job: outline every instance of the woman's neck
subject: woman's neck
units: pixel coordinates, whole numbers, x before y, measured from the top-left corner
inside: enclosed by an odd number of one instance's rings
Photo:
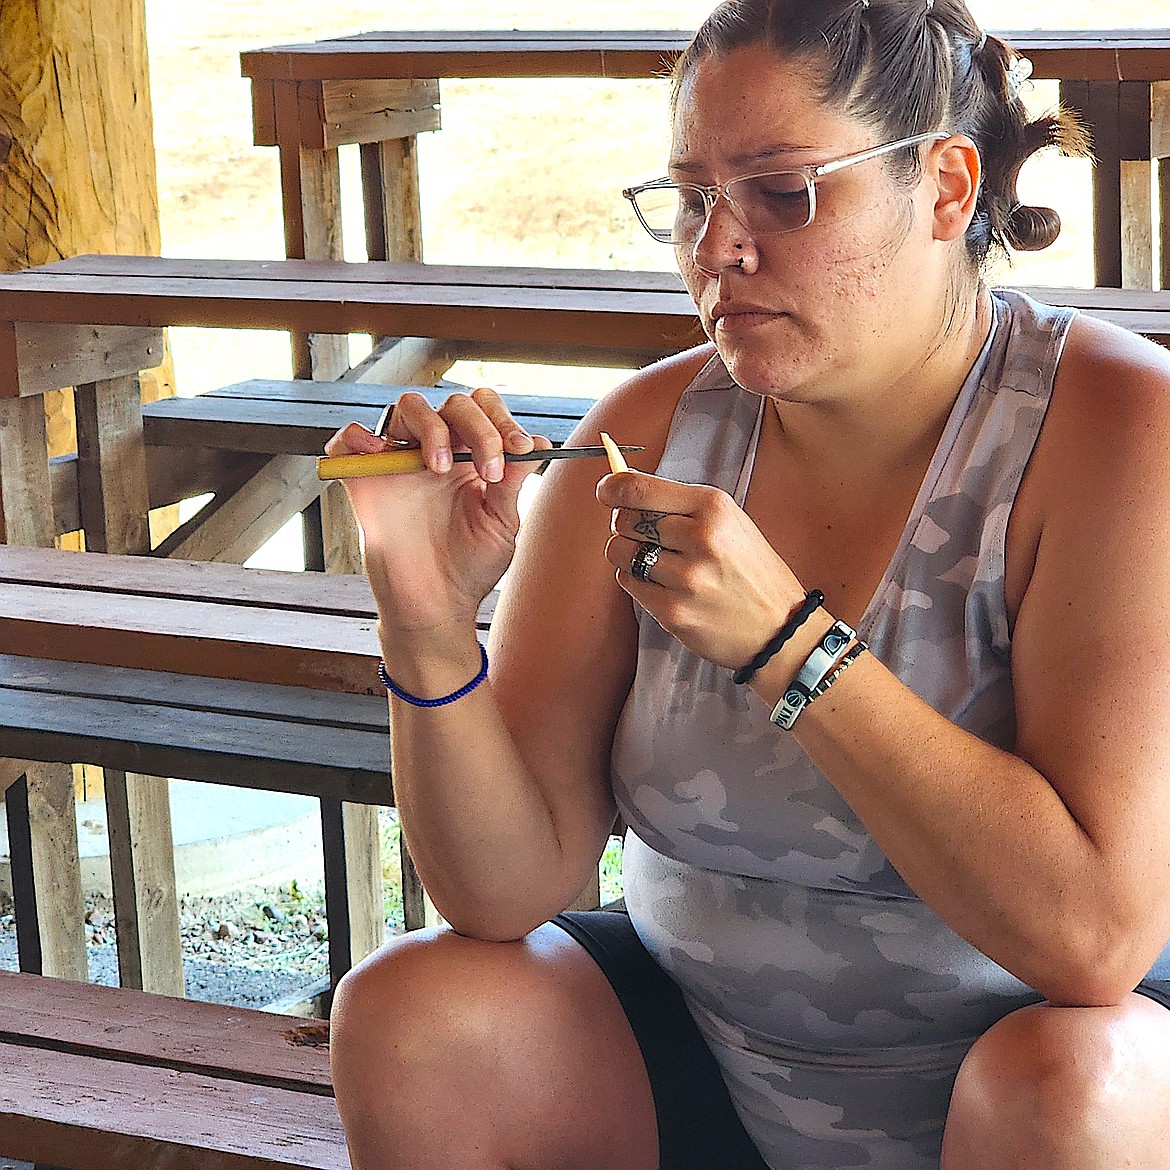
[[[850,478],[848,468],[871,475],[919,465],[936,448],[957,396],[986,341],[994,312],[990,293],[981,283],[954,312],[947,312],[925,357],[891,362],[879,376],[855,382],[852,387],[812,403],[793,404],[776,399],[772,402],[780,425],[777,431],[788,458],[804,462],[813,476],[825,475],[837,481]]]

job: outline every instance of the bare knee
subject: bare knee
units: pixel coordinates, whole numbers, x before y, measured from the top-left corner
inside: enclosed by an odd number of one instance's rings
[[[503,1022],[497,1016],[506,1003],[492,988],[492,969],[499,966],[485,949],[511,944],[495,944],[464,938],[446,929],[417,931],[395,939],[355,967],[341,981],[335,993],[331,1021],[331,1063],[338,1096],[350,1100],[373,1090],[383,1108],[407,1071],[414,1082],[467,1055],[459,1050],[496,1031]]]
[[[335,995],[331,1031],[331,1060],[335,1090],[355,1169],[408,1166],[604,1165],[602,1117],[620,1131],[627,1153],[620,1165],[651,1165],[657,1146],[653,1102],[639,1051],[615,997],[591,959],[556,926],[545,926],[518,942],[499,943],[468,939],[449,930],[415,932],[397,939],[360,964],[341,981]],[[605,1062],[606,1075],[598,1077],[598,1058]]]
[[[1012,1013],[988,1030],[969,1051],[956,1079],[948,1118],[943,1164],[945,1168],[995,1164],[1073,1167],[1107,1165],[1109,1151],[1131,1150],[1132,1132],[1156,1120],[1144,1111],[1156,1070],[1150,1058],[1148,1025],[1165,1027],[1164,1010],[1133,995],[1122,1006],[1093,1008],[1060,1008],[1041,1003]],[[1164,1084],[1169,1070],[1160,1070]]]

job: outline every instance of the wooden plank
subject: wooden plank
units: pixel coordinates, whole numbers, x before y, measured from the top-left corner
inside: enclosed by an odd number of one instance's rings
[[[277,455],[229,496],[218,498],[206,516],[197,515],[189,527],[185,527],[162,544],[157,551],[163,556],[192,561],[212,561],[242,564],[257,551],[287,523],[317,498],[323,486],[317,476],[315,460],[302,455]]]
[[[0,623],[5,651],[35,657],[166,671],[177,661],[198,662],[198,672],[216,677],[307,686],[364,694],[377,692],[376,667],[380,657],[375,623],[367,619],[227,605],[170,598],[155,600],[133,595],[93,594],[77,589],[7,587],[0,603]]]
[[[0,542],[13,545],[51,546],[55,535],[55,525],[52,510],[52,491],[48,473],[46,427],[43,399],[34,397],[0,399]]]
[[[0,1042],[13,1043],[19,1037],[35,1046],[106,1059],[129,1059],[142,1066],[171,1069],[326,1096],[332,1093],[328,1056],[328,1026],[325,1021],[299,1022],[268,1012],[136,993],[123,988],[90,984],[83,986],[26,974],[0,972]]]
[[[1159,187],[1161,232],[1160,249],[1161,271],[1161,289],[1170,291],[1170,159],[1164,156],[1159,161]]]
[[[1121,221],[1121,131],[1118,83],[1094,80],[1085,87],[1083,108],[1078,107],[1091,134],[1095,160],[1093,172],[1093,225],[1095,285],[1117,287],[1123,285]]]
[[[345,144],[379,143],[412,137],[420,133],[440,130],[439,83],[437,79],[405,79],[392,81],[364,80],[328,80],[321,83],[321,119],[314,125],[307,125],[302,116],[302,145],[317,149],[331,149]]]
[[[251,83],[252,112],[254,136],[253,143],[257,146],[277,146],[275,100],[272,82],[258,78]]]
[[[73,317],[145,323],[164,321],[170,324],[354,332],[492,342],[504,336],[513,344],[597,346],[609,354],[619,350],[667,354],[688,346],[695,338],[695,309],[685,293],[650,292],[635,298],[627,292],[501,287],[317,284],[190,277],[173,280],[155,276],[139,281],[29,272],[18,288],[11,277],[0,277],[0,316],[12,310],[24,319]]]
[[[1150,152],[1153,159],[1161,159],[1170,157],[1170,81],[1153,83],[1151,94],[1151,121]]]
[[[168,783],[165,778],[107,768],[103,776],[117,942],[119,979],[121,986],[183,998],[185,991]]]
[[[37,395],[77,385],[137,374],[161,365],[165,356],[165,332],[157,328],[145,329],[121,326],[54,325],[56,324],[17,324],[17,344],[19,356],[20,395]]]
[[[368,582],[362,577],[315,577],[301,573],[194,562],[162,561],[109,554],[105,555],[11,546],[0,547],[0,585],[40,585],[79,590],[94,596],[104,592],[148,599],[173,599],[180,602],[194,598],[206,603],[347,616],[376,620],[376,610]]]
[[[250,683],[169,672],[149,672],[79,663],[69,663],[0,654],[0,684],[8,689],[36,693],[50,706],[58,695],[120,700],[147,708],[156,706],[188,709],[212,713],[239,714],[296,724],[327,726],[343,731],[370,731],[381,735],[387,733],[388,713],[385,697],[347,694],[271,684]],[[268,744],[256,745],[256,751],[268,751]]]
[[[292,1166],[321,1170],[349,1170],[344,1136],[332,1097],[244,1083],[11,1044],[0,1045],[0,1140],[7,1156],[48,1161],[67,1170],[121,1170],[133,1166],[164,1167],[168,1170],[288,1170]]]
[[[26,761],[11,759],[0,759],[0,797],[7,791],[9,787],[24,776],[27,765]]]
[[[6,652],[61,661],[168,671],[177,661],[205,676],[305,686],[363,694],[382,693],[375,674],[379,653],[375,611],[367,582],[361,577],[327,576],[98,554],[0,547],[0,632]],[[480,609],[480,627],[485,630],[495,601],[491,596]]]
[[[373,428],[382,412],[382,407],[287,403],[278,414],[272,402],[200,398],[165,400],[168,409],[148,412],[144,420],[147,443],[156,447],[181,447],[188,443],[231,450],[276,454],[317,455],[335,431],[353,420]],[[564,417],[521,413],[517,417],[532,433],[544,434],[559,445],[567,440],[579,421],[579,416]],[[186,559],[223,559],[218,557],[190,556]]]
[[[441,379],[459,359],[459,347],[448,341],[439,341],[428,338],[385,338],[378,341],[370,355],[342,376],[342,381],[352,381],[382,383],[389,385],[401,384],[430,385]]]
[[[380,409],[406,392],[420,393],[433,405],[439,406],[453,393],[471,393],[472,387],[447,381],[437,386],[425,386],[365,383],[360,381],[331,381],[251,379],[206,392],[186,401],[216,400],[225,398],[289,404],[353,405]],[[580,419],[597,403],[593,398],[518,393],[504,390],[499,397],[516,417]],[[145,411],[161,414],[173,408],[175,404],[168,402],[147,404]]]
[[[16,273],[0,274],[0,290],[13,288],[25,292],[46,276],[83,276],[128,278],[151,282],[217,278],[234,281],[284,282],[294,287],[285,289],[286,294],[307,283],[362,285],[378,288],[393,285],[490,287],[598,291],[686,293],[678,272],[641,270],[548,268],[428,264],[392,261],[361,263],[303,260],[230,260],[89,254]],[[360,290],[348,289],[339,294],[349,297],[367,295]],[[4,298],[5,309],[16,306],[18,302]],[[104,287],[99,281],[90,287],[100,292]]]
[[[70,759],[66,762],[30,763],[26,771],[33,874],[37,895],[37,923],[40,939],[41,971],[46,975],[85,983],[88,979],[88,962],[84,929],[85,902],[80,873],[73,774]],[[37,761],[37,754],[18,750],[13,753]]]
[[[75,402],[78,450],[78,477],[81,523],[86,533],[86,547],[92,551],[142,555],[151,551],[148,525],[149,497],[139,381],[136,374],[76,387]]]
[[[48,710],[42,692],[5,686],[0,687],[0,744],[4,753],[38,761],[29,767],[48,769],[62,760],[89,763],[111,769],[328,798],[364,804],[393,805],[388,733],[291,722],[287,720],[145,702],[55,694]],[[80,940],[75,954],[84,961],[83,904],[78,886],[75,899],[68,885],[40,913],[54,913],[74,924]],[[84,968],[58,959],[59,949],[44,950],[45,973],[82,979]],[[56,890],[40,856],[52,864],[55,855],[34,847],[34,870],[39,890]],[[72,793],[72,769],[62,764],[58,791]],[[54,840],[66,838],[64,827]],[[75,826],[72,849],[76,857]]]
[[[661,76],[692,38],[691,30],[607,31],[522,31],[434,31],[370,33],[355,37],[253,50],[241,53],[242,73],[251,78],[555,77],[646,78]],[[1166,79],[1170,38],[1163,29],[1103,30],[1029,30],[995,32],[1034,61],[1036,77],[1075,80]]]
[[[1153,173],[1151,160],[1122,160],[1120,164],[1121,261],[1123,287],[1153,289],[1155,256],[1154,247],[1154,228]]]

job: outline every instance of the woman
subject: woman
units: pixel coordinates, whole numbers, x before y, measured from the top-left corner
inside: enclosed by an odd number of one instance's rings
[[[1059,230],[1053,213],[1017,206],[1015,175],[1040,145],[1084,149],[1075,126],[1056,118],[1031,123],[1017,95],[1021,66],[956,0],[729,0],[711,15],[676,71],[671,179],[630,192],[646,227],[671,244],[712,343],[646,369],[599,403],[573,441],[595,443],[600,430],[647,448],[635,471],[597,478],[588,460],[553,465],[512,556],[523,465],[500,458],[533,447],[490,390],[430,410],[418,395],[398,401],[388,436],[420,445],[430,472],[354,483],[390,679],[396,797],[416,865],[451,929],[399,938],[344,979],[334,1009],[334,1078],[355,1167],[656,1167],[1061,1168],[1164,1167],[1170,1119],[1170,974],[1170,689],[1156,632],[1170,592],[1170,361],[1152,345],[1102,323],[984,287],[979,266],[995,246],[1044,247]],[[630,827],[623,864],[628,914],[557,915],[587,883],[618,809]],[[487,683],[473,625],[477,604],[510,565],[509,586],[493,627]],[[380,451],[386,443],[353,425],[331,440],[330,453]],[[475,466],[450,464],[454,446],[470,448]]]

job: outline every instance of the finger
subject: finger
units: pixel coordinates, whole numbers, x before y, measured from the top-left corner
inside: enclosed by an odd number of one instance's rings
[[[645,582],[632,573],[635,558],[646,542],[631,540],[625,537],[612,535],[606,545],[605,557],[619,572],[619,582],[625,590],[637,596],[637,589],[652,585],[668,589],[677,584],[681,559],[678,553],[668,549],[662,548]]]
[[[605,475],[597,484],[596,495],[600,503],[611,508],[627,508],[638,510],[659,511],[679,515],[692,515],[701,507],[712,489],[703,485],[683,484],[646,473],[631,471]]]
[[[440,409],[440,414],[449,426],[453,440],[463,444],[470,452],[477,471],[482,479],[489,483],[498,483],[503,480],[505,472],[503,435],[474,398],[465,394],[452,394]]]
[[[524,453],[535,449],[533,438],[513,416],[497,392],[489,388],[481,387],[472,392],[471,397],[490,419],[502,437],[507,451],[514,453]]]
[[[439,474],[447,473],[453,465],[452,454],[452,437],[447,423],[420,393],[411,391],[403,394],[394,405],[385,432],[386,439],[420,447],[426,467]]]
[[[638,509],[620,508],[612,511],[611,532],[639,542],[652,542],[680,552],[684,547],[683,540],[685,527],[688,518],[677,516],[672,513],[650,509]]]
[[[350,454],[368,454],[383,452],[388,446],[386,441],[376,435],[360,423],[351,422],[334,434],[326,443],[324,449],[325,454],[332,456]]]

